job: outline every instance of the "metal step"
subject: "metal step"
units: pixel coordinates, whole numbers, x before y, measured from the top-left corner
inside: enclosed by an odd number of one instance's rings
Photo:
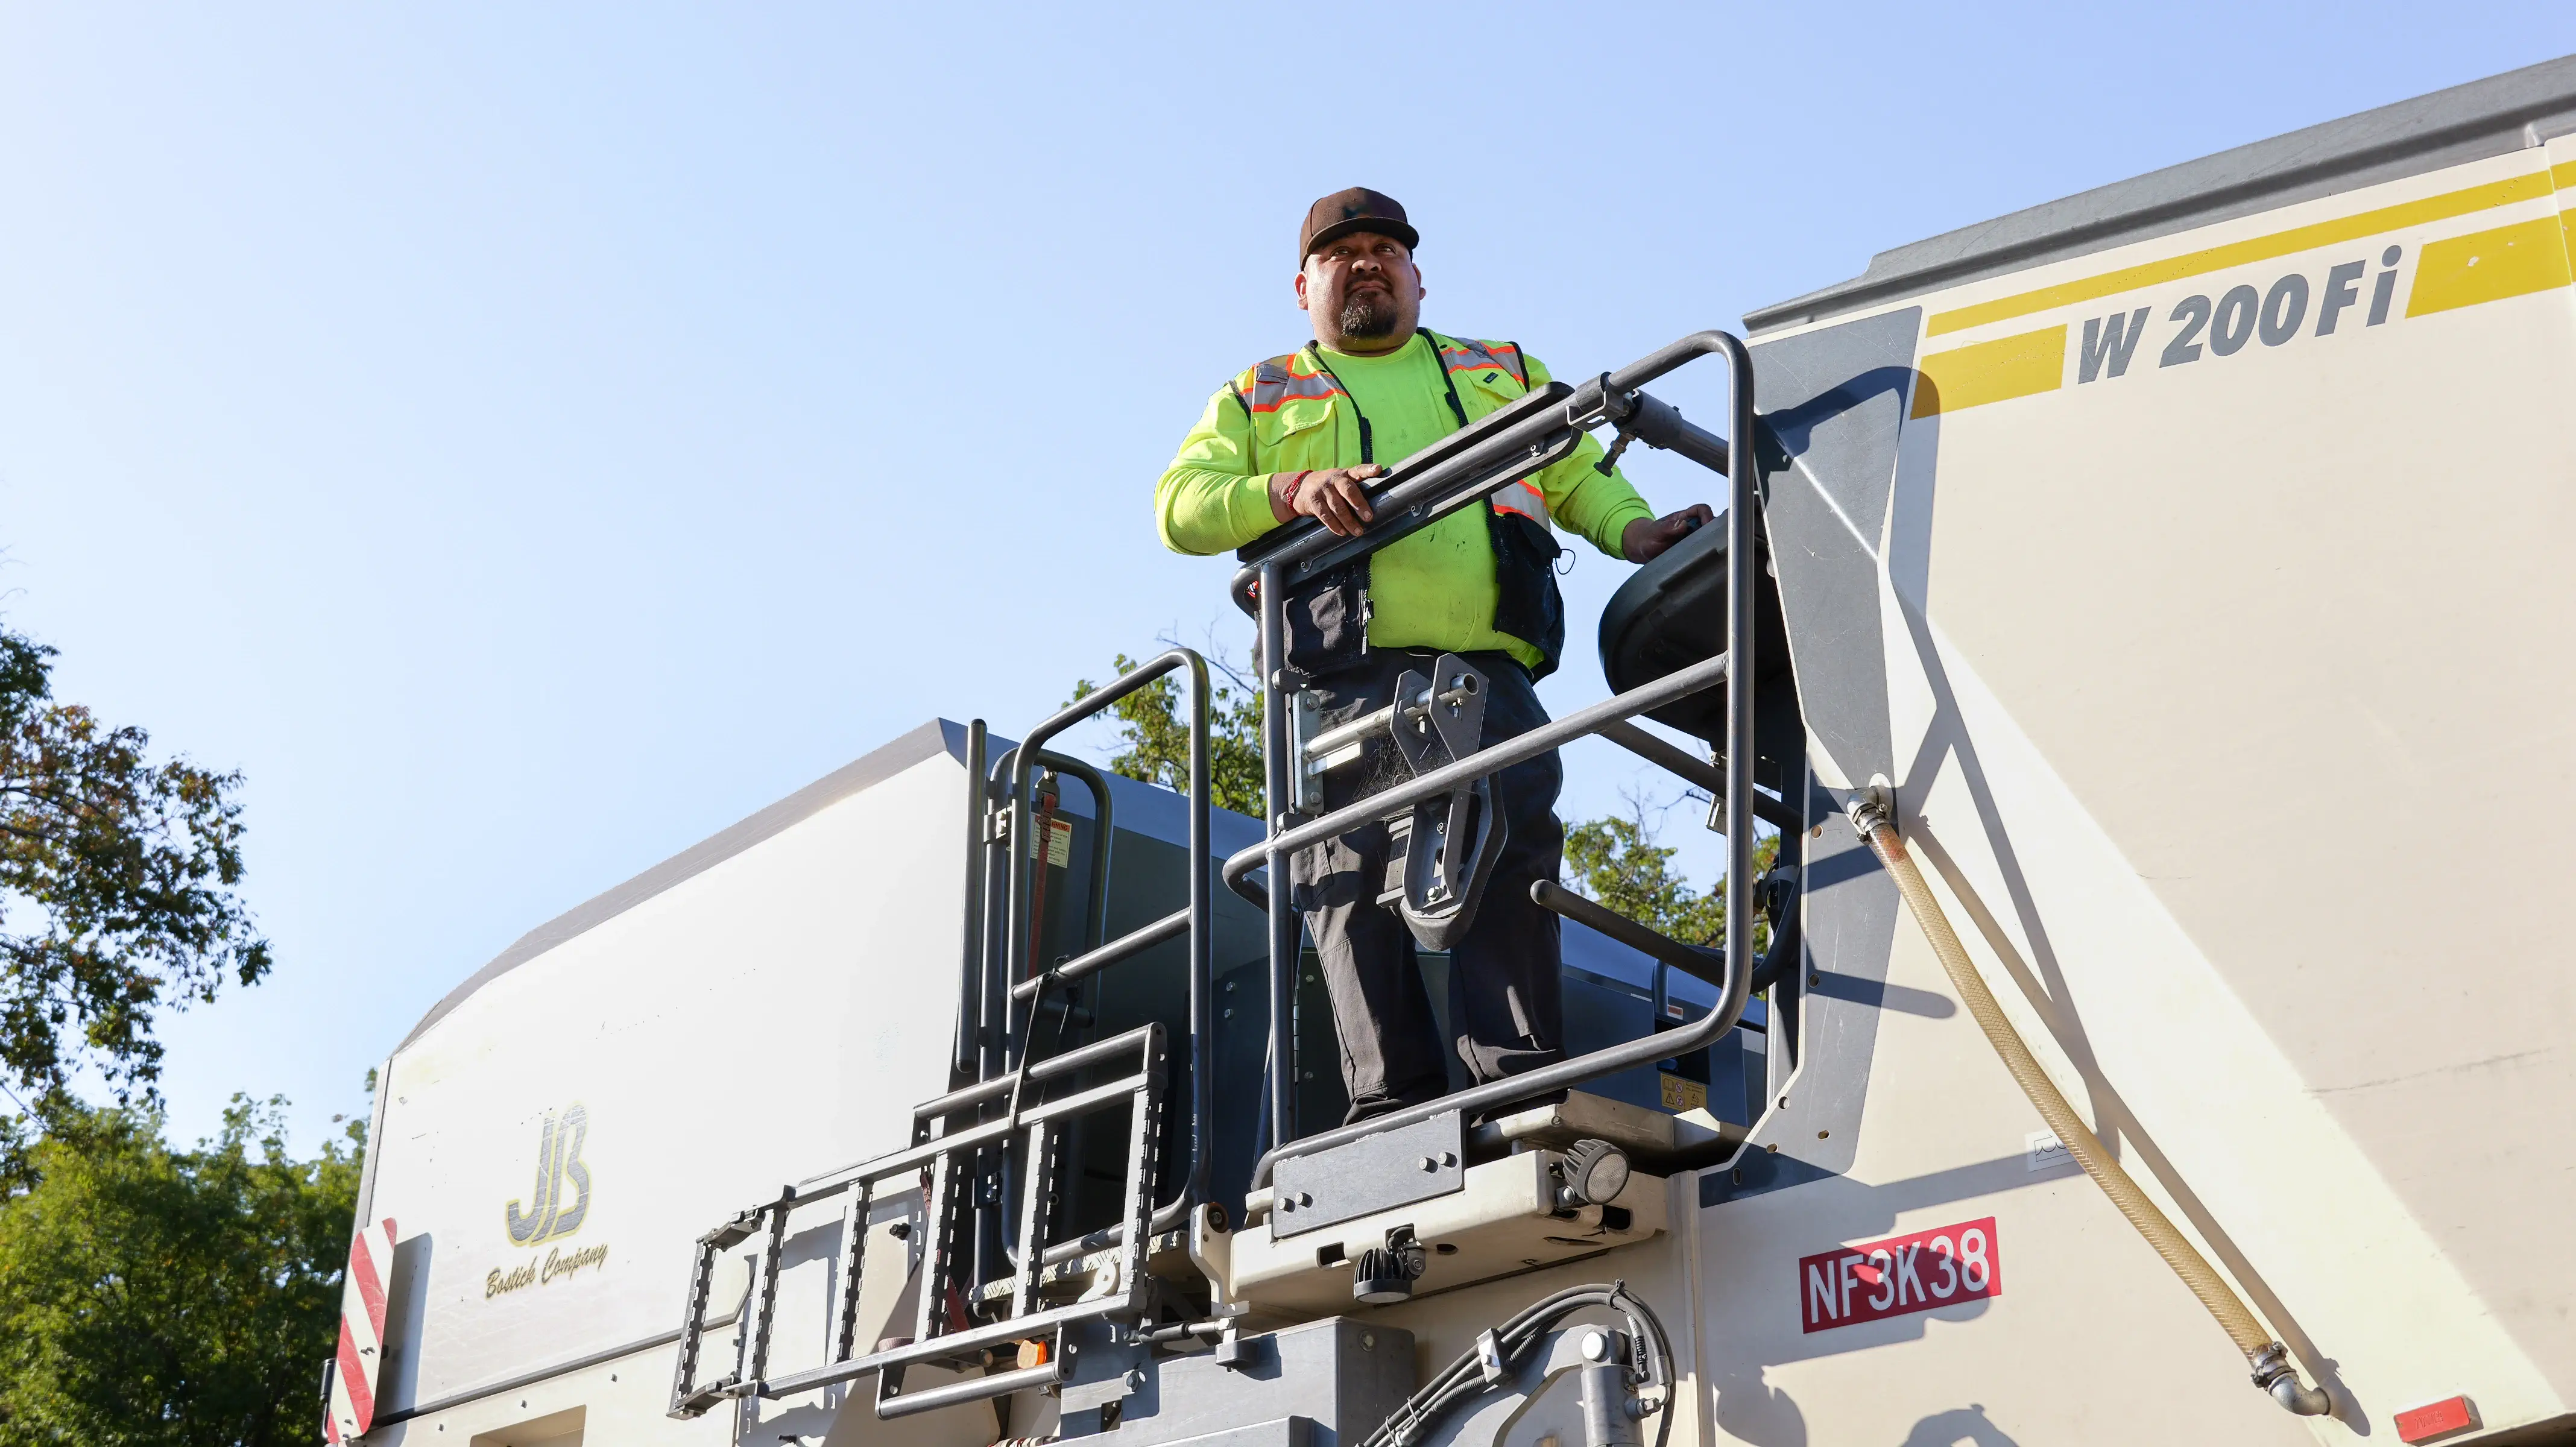
[[[1668,1227],[1667,1178],[1636,1170],[1609,1203],[1567,1206],[1561,1197],[1568,1157],[1548,1149],[1528,1149],[1464,1169],[1456,1190],[1346,1220],[1322,1229],[1275,1237],[1265,1215],[1226,1237],[1225,1250],[1210,1253],[1226,1300],[1280,1316],[1308,1317],[1354,1310],[1354,1266],[1363,1253],[1382,1246],[1399,1229],[1423,1248],[1422,1269],[1413,1287],[1417,1296],[1590,1256],[1653,1239]]]
[[[1732,1153],[1746,1139],[1746,1127],[1714,1119],[1704,1109],[1672,1114],[1581,1092],[1569,1092],[1564,1102],[1517,1111],[1473,1128],[1469,1134],[1470,1151],[1480,1155],[1515,1144],[1563,1151],[1588,1138],[1606,1141],[1621,1148],[1640,1168],[1659,1174],[1708,1166]]]

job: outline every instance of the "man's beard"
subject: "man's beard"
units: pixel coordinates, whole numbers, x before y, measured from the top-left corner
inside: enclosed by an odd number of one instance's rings
[[[1369,292],[1347,298],[1340,313],[1338,326],[1345,337],[1364,340],[1383,339],[1394,331],[1400,319],[1399,310],[1393,297],[1382,292]]]

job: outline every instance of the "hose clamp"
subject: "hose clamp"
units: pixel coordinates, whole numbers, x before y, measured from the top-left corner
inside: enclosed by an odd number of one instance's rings
[[[1893,828],[1894,819],[1892,789],[1882,782],[1875,781],[1854,792],[1846,802],[1845,811],[1856,831],[1865,843],[1878,828]]]
[[[2288,1361],[2286,1347],[2282,1343],[2275,1341],[2268,1344],[2257,1353],[2251,1362],[2253,1383],[2258,1389],[2269,1392],[2274,1381],[2294,1370]]]
[[[2251,1357],[2252,1383],[2286,1410],[2298,1416],[2324,1416],[2332,1413],[2332,1399],[2322,1389],[2302,1384],[2282,1342],[2272,1341]]]

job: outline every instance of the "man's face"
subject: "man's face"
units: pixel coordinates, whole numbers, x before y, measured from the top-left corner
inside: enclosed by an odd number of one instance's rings
[[[1308,257],[1295,283],[1300,307],[1310,312],[1317,340],[1336,350],[1363,352],[1387,350],[1409,339],[1417,325],[1424,289],[1411,253],[1399,240],[1369,232],[1355,232],[1319,246]]]

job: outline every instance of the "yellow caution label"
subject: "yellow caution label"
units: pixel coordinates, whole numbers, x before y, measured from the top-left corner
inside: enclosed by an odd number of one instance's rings
[[[2062,325],[1926,355],[1920,363],[1911,417],[1917,419],[2060,388],[2065,370],[2066,328]]]
[[[1674,1113],[1705,1108],[1707,1101],[1707,1089],[1705,1085],[1674,1073],[1659,1072],[1663,1108]]]

